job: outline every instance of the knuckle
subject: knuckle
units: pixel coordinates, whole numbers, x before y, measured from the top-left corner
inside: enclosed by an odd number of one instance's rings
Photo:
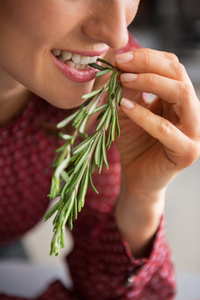
[[[149,87],[151,87],[152,92],[153,92],[153,88],[154,86],[157,82],[157,75],[152,73],[153,74],[149,74],[147,78],[147,83]]]
[[[178,59],[177,55],[174,55],[176,54],[169,52],[171,53],[168,53],[169,60],[170,59],[174,61],[179,63],[179,57]]]
[[[191,101],[194,97],[193,89],[191,87],[188,83],[184,82],[179,82],[179,96],[182,100],[184,103],[184,105],[187,105],[191,103]]]
[[[186,76],[186,71],[185,67],[182,63],[176,62],[174,62],[175,66],[175,69],[177,74],[180,79],[184,79]]]
[[[142,123],[146,123],[146,121],[148,121],[150,115],[150,111],[148,109],[144,109],[143,113],[140,118],[142,122]]]
[[[182,162],[183,167],[188,167],[194,163],[198,158],[200,154],[200,148],[198,144],[192,141],[191,140],[186,150],[186,152],[184,156],[183,163]]]
[[[143,60],[143,64],[146,66],[148,66],[151,60],[151,58],[150,49],[145,49],[144,52]]]
[[[167,135],[166,134],[168,135],[172,130],[172,126],[174,126],[167,120],[163,118],[162,117],[158,127],[159,132],[163,135]]]

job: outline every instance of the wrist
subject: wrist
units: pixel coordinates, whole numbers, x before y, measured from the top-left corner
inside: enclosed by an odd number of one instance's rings
[[[122,189],[118,200],[115,209],[115,217],[117,225],[121,233],[123,238],[127,241],[134,256],[142,256],[148,253],[149,246],[159,226],[161,217],[163,213],[164,209],[165,197],[165,190],[160,191],[156,192],[150,192],[141,194],[136,196],[136,194],[130,194]]]

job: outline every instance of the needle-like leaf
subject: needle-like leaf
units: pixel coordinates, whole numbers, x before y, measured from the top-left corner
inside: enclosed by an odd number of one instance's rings
[[[107,68],[95,63],[89,65],[101,71],[96,76],[100,76],[112,72],[110,79],[102,88],[91,92],[81,97],[84,99],[88,99],[78,110],[57,125],[59,129],[67,126],[71,121],[75,132],[71,135],[64,133],[58,133],[62,139],[68,141],[56,151],[57,155],[53,164],[55,169],[52,178],[52,182],[50,190],[50,199],[59,196],[59,200],[47,213],[45,217],[45,221],[55,214],[53,222],[53,230],[54,234],[52,239],[51,246],[50,255],[59,255],[60,251],[65,245],[65,226],[67,222],[70,229],[73,229],[73,220],[78,218],[78,214],[84,206],[88,183],[96,193],[98,193],[92,181],[92,175],[97,165],[100,174],[104,163],[107,169],[109,167],[106,152],[106,148],[110,148],[111,144],[115,138],[115,129],[119,137],[120,131],[116,106],[120,104],[122,89],[121,81],[117,81],[118,69],[108,62],[102,59],[98,59],[98,61],[108,66]],[[87,136],[85,130],[89,116],[97,112],[101,112],[97,118],[98,123],[94,131],[91,135]],[[109,92],[108,101],[104,105],[97,106],[107,90]],[[74,147],[74,144],[79,133],[84,140]],[[106,142],[106,132],[108,129],[108,137]]]

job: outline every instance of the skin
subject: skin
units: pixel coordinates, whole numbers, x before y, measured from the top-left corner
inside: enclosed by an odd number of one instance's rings
[[[132,59],[127,63],[121,63],[117,64],[120,69],[126,73],[121,75],[124,88],[124,96],[134,101],[134,107],[128,109],[124,106],[122,100],[119,114],[122,133],[118,143],[118,147],[121,154],[122,174],[122,185],[121,192],[115,213],[117,221],[121,230],[131,246],[135,255],[145,254],[147,250],[153,234],[158,226],[164,207],[166,189],[170,182],[180,171],[194,163],[200,154],[200,104],[192,84],[183,65],[179,61],[177,57],[173,54],[147,49],[141,49],[132,52]],[[142,92],[152,93],[158,95],[152,104],[146,104],[142,96]],[[132,74],[138,74],[135,80],[130,79]],[[117,55],[116,62],[123,56]],[[138,224],[140,224],[138,232]]]
[[[132,21],[137,11],[139,0],[128,0],[124,1],[114,0],[107,1],[87,0],[61,0],[57,1],[53,0],[7,0],[0,0],[0,51],[1,55],[0,60],[0,78],[7,77],[7,86],[14,88],[26,89],[30,90],[43,98],[55,106],[63,108],[70,108],[80,105],[81,96],[91,90],[94,83],[93,80],[84,84],[80,84],[67,79],[57,68],[52,60],[50,53],[52,49],[62,49],[70,51],[94,51],[107,49],[108,47],[116,49],[123,47],[127,44],[128,38],[127,25]],[[5,94],[7,104],[7,89],[4,89],[5,85],[2,83],[0,87],[1,95],[1,104],[3,107],[3,95]],[[114,17],[111,17],[110,10]],[[19,105],[19,101],[15,106]]]
[[[125,108],[123,101],[119,113],[119,118],[121,129],[121,136],[116,142],[121,155],[122,175],[121,192],[115,208],[115,215],[117,224],[122,234],[129,244],[134,256],[148,255],[148,251],[152,238],[157,230],[164,207],[165,193],[168,184],[180,171],[194,162],[200,154],[200,110],[199,103],[192,85],[185,70],[175,55],[148,49],[143,49],[132,51],[133,57],[128,63],[119,63],[120,55],[113,57],[113,49],[118,49],[124,47],[128,40],[127,26],[134,18],[138,8],[139,0],[49,0],[0,0],[0,55],[0,124],[7,122],[19,111],[23,109],[30,97],[30,91],[34,92],[53,105],[66,109],[74,107],[81,104],[81,95],[90,91],[95,81],[84,83],[74,82],[64,77],[55,66],[50,57],[50,51],[54,49],[83,50],[88,51],[101,50],[110,47],[104,58],[112,56],[112,60],[116,59],[116,65],[128,75],[135,73],[139,75],[136,80],[127,82],[127,77],[122,78],[125,89],[123,96],[135,102],[134,108],[130,109]],[[142,96],[143,91],[153,93],[159,97],[150,105],[145,105]]]

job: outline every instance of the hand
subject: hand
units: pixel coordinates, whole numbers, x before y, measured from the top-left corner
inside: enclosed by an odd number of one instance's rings
[[[135,211],[136,205],[141,208],[141,215],[144,211],[144,207],[152,207],[155,203],[155,207],[160,207],[158,215],[162,212],[164,206],[163,202],[165,190],[170,181],[183,169],[192,164],[198,157],[200,153],[200,105],[192,84],[183,65],[179,63],[178,58],[173,54],[147,49],[133,50],[135,51],[115,56],[117,66],[124,72],[121,77],[124,88],[124,97],[133,101],[122,100],[119,112],[119,116],[121,131],[121,135],[117,142],[118,148],[121,154],[122,174],[122,183],[121,200],[119,200],[118,221],[124,219],[126,207],[130,212],[132,204]],[[157,96],[155,100],[148,105],[143,98],[143,92],[152,93]],[[126,203],[125,198],[129,198],[128,205]],[[124,214],[119,211],[124,209]],[[135,104],[132,108],[130,104]],[[123,214],[123,218],[119,216]]]

